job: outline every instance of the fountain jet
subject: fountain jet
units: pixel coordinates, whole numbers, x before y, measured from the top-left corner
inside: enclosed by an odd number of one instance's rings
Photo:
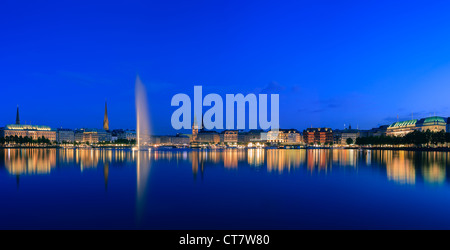
[[[141,150],[141,148],[148,148],[151,142],[150,129],[149,114],[148,110],[147,95],[146,89],[138,76],[137,75],[135,85],[135,100],[136,110],[137,122],[136,135],[137,145],[137,150]]]

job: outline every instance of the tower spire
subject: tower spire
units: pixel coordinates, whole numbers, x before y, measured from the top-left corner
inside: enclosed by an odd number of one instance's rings
[[[18,104],[17,106],[17,110],[16,119],[16,125],[20,125],[19,109],[19,108]]]
[[[105,99],[105,112],[104,116],[103,129],[105,130],[109,130],[109,122],[107,112],[107,103]]]

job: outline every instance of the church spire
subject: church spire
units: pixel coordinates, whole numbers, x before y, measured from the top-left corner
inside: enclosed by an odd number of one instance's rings
[[[105,112],[104,116],[103,129],[108,131],[109,129],[109,122],[107,112],[107,104],[105,100]]]
[[[16,121],[16,125],[20,125],[19,111],[19,107],[17,104],[17,108]]]

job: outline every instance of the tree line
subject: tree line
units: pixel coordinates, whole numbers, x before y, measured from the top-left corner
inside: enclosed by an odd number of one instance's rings
[[[369,145],[381,146],[379,145],[396,145],[394,146],[403,145],[415,145],[416,147],[420,147],[434,145],[434,146],[443,145],[446,143],[450,143],[450,133],[447,133],[443,130],[439,132],[432,132],[428,130],[424,132],[420,131],[416,131],[409,133],[402,137],[388,136],[381,136],[361,137],[357,138],[355,144],[360,146]]]
[[[44,144],[51,145],[52,143],[51,141],[43,136],[42,137],[38,137],[35,141],[32,137],[25,136],[25,137],[14,135],[16,136],[11,136],[1,137],[0,140],[0,144],[11,144],[11,143],[23,145],[21,144],[31,144],[29,145],[36,144]]]

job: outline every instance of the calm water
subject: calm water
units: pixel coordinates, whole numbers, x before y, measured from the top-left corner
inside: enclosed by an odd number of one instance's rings
[[[448,152],[362,151],[354,150],[279,150],[275,149],[223,150],[161,150],[149,152],[135,152],[124,150],[1,149],[0,154],[0,229],[221,229],[378,229],[401,228],[412,229],[441,228],[450,229],[450,188],[447,167],[450,162]]]

